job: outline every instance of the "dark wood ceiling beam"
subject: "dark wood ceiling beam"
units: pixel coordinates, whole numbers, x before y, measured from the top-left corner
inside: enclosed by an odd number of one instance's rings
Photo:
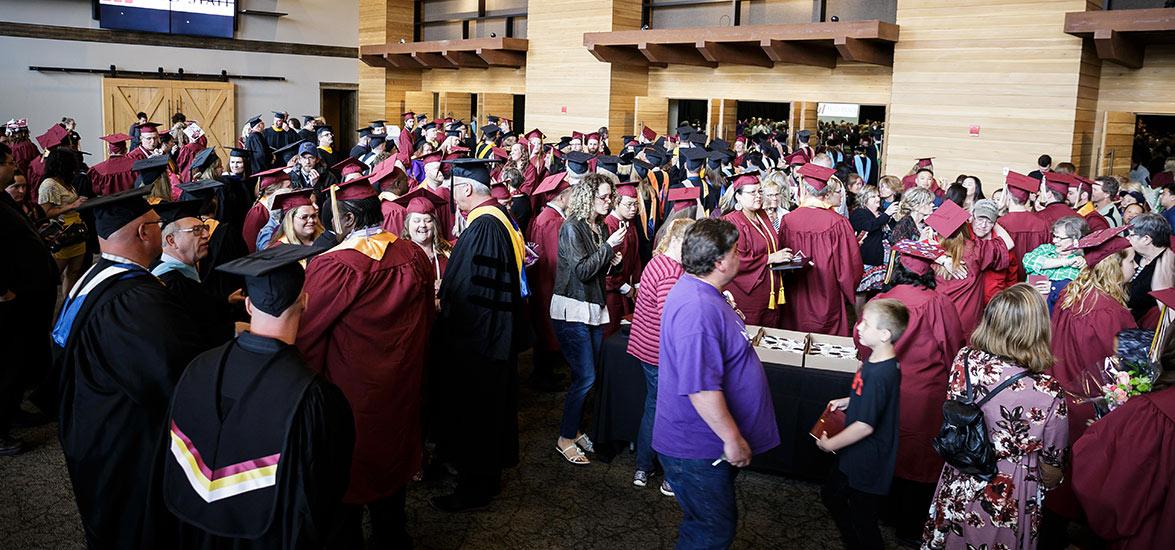
[[[650,63],[663,64],[676,64],[716,68],[719,64],[708,60],[691,44],[664,44],[642,43],[636,48]]]
[[[411,56],[407,54],[388,54],[384,56],[387,61],[392,67],[400,69],[417,69],[426,68],[422,63]]]
[[[473,53],[489,66],[519,68],[524,67],[526,63],[526,53],[518,51],[509,50],[478,49]]]
[[[1120,65],[1133,69],[1141,68],[1144,63],[1144,46],[1131,39],[1124,33],[1106,29],[1101,29],[1094,32],[1093,41],[1099,58],[1105,61],[1111,61]]]
[[[462,51],[442,51],[441,56],[450,62],[462,68],[488,68],[489,64],[484,60],[472,52]]]
[[[458,69],[457,65],[446,59],[440,53],[422,52],[413,52],[410,56],[424,67],[434,69]]]
[[[750,48],[746,43],[724,43],[709,41],[698,41],[695,46],[699,53],[708,61],[721,64],[730,64],[769,67],[773,67],[774,63],[762,49],[752,44]]]
[[[789,42],[778,40],[765,39],[760,42],[760,47],[768,58],[775,63],[795,64],[829,68],[835,68],[837,60],[836,51],[829,48],[795,42]]]
[[[893,66],[893,44],[870,41],[849,37],[837,37],[834,41],[834,45],[841,57],[847,61],[878,65]]]
[[[590,53],[595,57],[602,62],[620,65],[647,67],[664,67],[668,65],[660,63],[652,63],[633,46],[611,46],[597,45],[588,47]]]

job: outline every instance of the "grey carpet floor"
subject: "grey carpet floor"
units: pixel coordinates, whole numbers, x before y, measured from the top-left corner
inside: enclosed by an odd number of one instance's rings
[[[662,496],[656,487],[660,477],[643,489],[631,485],[634,456],[624,452],[609,464],[597,461],[588,466],[569,465],[557,455],[554,446],[562,404],[562,394],[533,392],[524,387],[520,399],[522,465],[506,472],[502,495],[483,511],[449,516],[430,508],[428,498],[449,492],[448,484],[413,483],[408,494],[409,530],[418,547],[444,549],[553,548],[600,549],[635,548],[672,548],[681,514],[673,498]],[[17,457],[0,457],[0,547],[8,549],[71,549],[84,547],[82,531],[56,435],[56,424],[13,432],[35,448]],[[740,518],[735,548],[827,549],[841,546],[836,530],[820,500],[817,484],[753,472],[743,472],[736,481]],[[522,370],[529,371],[529,356],[522,357]],[[891,531],[882,529],[891,545]]]

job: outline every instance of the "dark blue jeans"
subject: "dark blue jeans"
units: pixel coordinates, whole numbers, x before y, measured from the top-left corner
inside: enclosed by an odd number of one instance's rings
[[[591,326],[583,323],[552,320],[553,328],[563,354],[570,368],[571,374],[570,386],[565,396],[564,410],[560,428],[560,436],[569,439],[577,439],[583,414],[583,408],[586,397],[594,383],[596,365],[602,343],[603,326]]]
[[[737,528],[738,514],[734,485],[738,469],[723,461],[714,467],[712,459],[683,459],[657,454],[665,471],[665,478],[673,489],[677,501],[683,512],[683,518],[678,531],[677,549],[725,549],[732,545]]]
[[[636,469],[647,472],[653,472],[656,455],[652,448],[652,438],[655,415],[658,380],[658,367],[641,361],[645,377],[646,385],[646,395],[643,414],[636,442]]]

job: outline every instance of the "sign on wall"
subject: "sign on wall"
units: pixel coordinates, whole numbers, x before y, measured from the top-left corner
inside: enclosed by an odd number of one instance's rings
[[[237,0],[100,0],[100,27],[109,29],[231,38],[233,34]]]

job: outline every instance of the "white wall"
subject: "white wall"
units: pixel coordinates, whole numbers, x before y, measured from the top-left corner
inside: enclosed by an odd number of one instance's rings
[[[236,80],[236,116],[238,129],[248,117],[273,110],[284,110],[297,115],[320,113],[319,82],[357,82],[358,63],[356,59],[98,43],[42,39],[0,37],[0,117],[0,123],[11,118],[28,118],[32,135],[38,135],[64,115],[76,118],[84,149],[100,154],[101,149],[97,137],[103,134],[101,75],[33,72],[28,66],[104,68],[114,63],[120,70],[154,71],[160,66],[170,73],[181,67],[188,73],[218,73],[225,69],[231,74],[285,76],[286,82]],[[292,13],[277,20],[241,16],[242,24],[236,38],[356,47],[357,43],[358,1],[333,0],[242,0],[245,8]],[[90,3],[86,0],[0,0],[1,17],[9,21],[97,28],[97,22],[90,19]]]

